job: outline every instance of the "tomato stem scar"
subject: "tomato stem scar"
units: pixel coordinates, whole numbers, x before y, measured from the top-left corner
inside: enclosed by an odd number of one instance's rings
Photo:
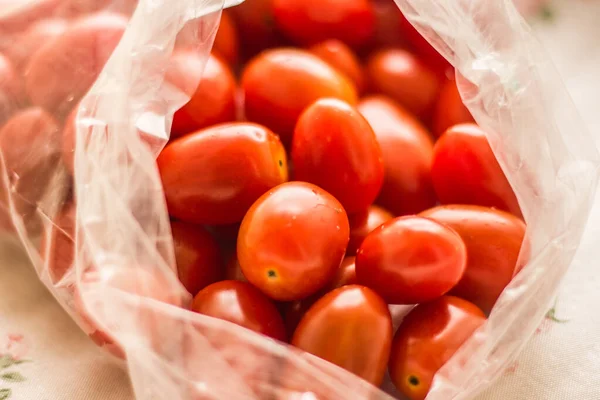
[[[269,269],[267,272],[267,274],[269,278],[273,278],[277,277],[277,273],[272,269]]]
[[[280,167],[283,167],[283,162],[280,158],[280,160],[278,160],[278,163]]]
[[[420,382],[419,378],[413,375],[410,375],[408,379],[409,384],[413,386],[417,386],[421,383]]]

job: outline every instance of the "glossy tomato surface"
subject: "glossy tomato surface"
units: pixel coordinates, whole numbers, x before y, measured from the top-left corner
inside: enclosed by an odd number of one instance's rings
[[[187,222],[202,224],[231,224],[240,221],[255,200],[271,188],[287,180],[287,169],[285,152],[277,136],[267,129],[259,125],[247,123],[233,123],[214,126],[182,137],[168,144],[157,159],[169,211],[172,216]]]
[[[387,305],[380,296],[368,288],[357,285],[348,285],[331,291],[320,299],[308,310],[298,325],[291,342],[294,346],[344,368],[376,386],[382,383],[390,351],[392,336],[392,321]]]
[[[176,137],[220,123],[236,121],[236,106],[235,101],[237,88],[234,76],[228,65],[214,55],[210,55],[204,68],[200,82],[189,102],[175,113],[172,126],[172,137]],[[167,74],[167,80],[180,87],[185,87],[202,68],[203,64],[202,57],[194,52],[188,51],[175,55],[172,62],[172,67]]]
[[[350,226],[350,240],[348,245],[347,254],[350,255],[354,255],[362,242],[368,234],[385,222],[394,218],[394,215],[379,206],[371,205],[366,211],[354,214],[349,216]]]
[[[434,156],[432,166],[432,180],[437,196],[442,204],[471,204],[497,208],[511,213],[522,218],[521,210],[513,190],[499,165],[486,137],[484,132],[476,124],[460,124],[450,128],[439,138],[434,147]]]
[[[433,132],[438,138],[450,127],[458,124],[474,122],[472,115],[463,102],[457,87],[454,77],[450,79],[446,78],[442,83],[437,100],[433,116]]]
[[[364,211],[374,202],[382,186],[384,169],[381,149],[369,124],[356,108],[338,99],[320,99],[308,107],[299,118],[294,133],[291,155],[294,167],[294,179],[313,183],[326,190],[340,201],[348,213]]]
[[[171,230],[173,239],[175,259],[179,278],[186,289],[193,295],[197,294],[203,288],[221,279],[224,274],[223,265],[218,244],[212,236],[204,227],[177,221],[171,221]]]
[[[419,60],[415,55],[404,49],[397,48],[393,49],[385,49],[377,52],[370,56],[365,67],[370,92],[385,94],[400,104],[412,113],[420,117],[428,116],[433,109],[439,89],[439,80],[435,73]]]
[[[365,82],[364,73],[360,61],[352,49],[340,40],[333,39],[329,39],[311,46],[309,51],[328,63],[349,78],[354,84],[359,94],[364,88]]]
[[[244,93],[244,111],[248,120],[263,124],[279,135],[285,144],[291,143],[292,135],[296,121],[305,108],[317,100],[324,97],[338,98],[352,104],[356,104],[357,100],[356,88],[349,79],[318,57],[306,51],[288,48],[265,51],[249,62],[243,72],[241,80],[241,86]]]
[[[243,219],[238,238],[237,253],[243,274],[249,281],[273,299],[283,301],[298,300],[310,296],[326,285],[334,276],[344,256],[349,238],[349,225],[347,216],[341,204],[331,195],[315,185],[303,182],[289,182],[272,189],[257,200]]]
[[[231,15],[230,11],[223,11],[221,17],[219,27],[215,37],[212,51],[219,55],[221,57],[232,67],[236,65],[239,59],[239,42],[237,29],[234,21]]]
[[[433,158],[433,143],[427,130],[412,114],[389,98],[382,96],[370,96],[362,99],[357,108],[372,127],[381,148],[384,162],[384,182],[376,203],[397,215],[408,215],[417,213],[435,205],[437,201],[431,178],[431,166]]]
[[[273,0],[273,7],[276,24],[280,29],[296,43],[300,45],[310,45],[328,39],[338,39],[351,46],[360,46],[368,42],[374,34],[375,18],[373,7],[369,0],[321,0],[318,4],[304,0]]]
[[[232,280],[226,280],[209,285],[196,295],[193,302],[192,310],[199,313],[228,321],[278,340],[285,341],[287,336],[282,318],[274,305],[266,296],[253,286],[248,283]]]
[[[450,294],[466,299],[475,304],[488,314],[501,293],[526,261],[526,253],[520,264],[516,264],[524,239],[526,226],[523,221],[511,214],[502,211],[478,206],[458,205],[438,206],[419,214],[435,220],[450,227],[462,237],[467,249],[467,266],[464,276]]]
[[[467,253],[465,244],[459,235],[451,229],[430,219],[413,216],[395,218],[385,223],[367,236],[359,248],[356,257],[356,273],[358,282],[375,290],[390,304],[414,304],[433,300],[447,293],[459,282],[465,271],[467,263]]]
[[[389,371],[393,384],[406,396],[412,400],[424,400],[430,388],[434,375],[452,356],[460,347],[485,321],[485,316],[476,306],[462,299],[450,296],[445,296],[431,302],[421,304],[411,310],[402,322],[394,337],[389,363]]]
[[[66,30],[61,36],[48,42],[32,55],[26,68],[25,77],[26,90],[32,103],[59,115],[66,116],[74,106],[89,89],[96,79],[115,48],[119,42],[127,24],[127,20],[123,15],[107,13],[101,13],[79,19]]]

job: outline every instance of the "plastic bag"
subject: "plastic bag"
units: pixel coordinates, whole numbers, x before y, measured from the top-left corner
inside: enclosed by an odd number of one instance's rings
[[[0,135],[1,163],[0,205],[29,254],[42,280],[91,338],[126,361],[137,399],[387,399],[389,395],[331,364],[234,325],[195,314],[180,307],[191,300],[177,280],[165,202],[154,159],[166,141],[173,112],[187,101],[194,88],[174,86],[167,77],[174,48],[188,48],[208,57],[223,5],[221,0],[148,0],[132,1],[42,0],[35,2],[15,2],[0,7],[0,53],[27,47],[14,44],[25,39],[42,16],[53,19],[60,33],[60,25],[101,9],[131,16],[113,53],[77,109],[73,178],[61,158],[62,129],[68,109],[75,106],[81,93],[80,80],[96,74],[98,65],[79,53],[78,46],[54,55],[52,72],[63,80],[34,79],[25,71],[25,89],[6,84],[16,80],[0,78],[0,125],[28,105],[25,93],[52,113],[34,117],[31,124],[17,123],[11,134]],[[428,400],[468,399],[491,382],[517,353],[543,317],[580,241],[589,214],[598,178],[599,157],[592,138],[587,134],[556,73],[510,1],[462,0],[395,0],[408,19],[456,68],[459,88],[475,119],[488,131],[491,145],[516,193],[528,225],[528,263],[501,296],[488,321],[437,374]],[[8,69],[0,61],[0,76],[17,76],[21,71]],[[58,98],[49,99],[49,91],[68,86]],[[111,54],[106,48],[96,48],[95,56]]]

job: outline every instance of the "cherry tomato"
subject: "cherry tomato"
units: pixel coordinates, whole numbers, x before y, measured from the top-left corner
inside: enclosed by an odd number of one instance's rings
[[[376,202],[396,215],[408,215],[417,213],[435,205],[437,201],[431,179],[431,165],[433,157],[433,143],[426,129],[414,116],[390,99],[382,96],[370,96],[362,99],[358,109],[370,124],[381,147],[384,164],[384,182]]]
[[[453,230],[435,221],[425,218],[413,216],[397,217],[385,223],[366,237],[357,251],[356,262],[356,273],[358,282],[375,290],[390,304],[412,304],[430,301],[445,294],[459,282],[465,272],[467,261],[467,250],[461,237]]]
[[[470,112],[466,107],[463,102],[457,87],[456,82],[453,78],[451,79],[446,79],[441,86],[434,112],[433,119],[433,133],[438,137],[442,135],[448,128],[457,124],[475,122]]]
[[[378,0],[372,2],[375,18],[375,33],[368,47],[371,49],[375,49],[393,47],[398,47],[405,48],[408,44],[404,35],[399,34],[398,29],[402,16],[400,11],[394,0]]]
[[[376,198],[382,186],[384,173],[382,153],[372,129],[366,120],[355,108],[340,100],[334,99],[320,99],[307,108],[299,118],[294,133],[291,155],[294,167],[294,175],[295,179],[313,183],[326,190],[338,199],[349,214],[366,210]]]
[[[2,125],[19,106],[21,102],[20,95],[22,91],[20,79],[9,59],[0,53],[0,129]]]
[[[207,61],[200,83],[188,103],[175,113],[171,133],[173,138],[220,123],[236,121],[236,84],[234,75],[226,64],[212,54]],[[178,82],[188,80],[202,68],[202,58],[196,52],[182,52],[174,57],[174,65],[166,77],[177,86],[186,84]]]
[[[356,47],[366,44],[374,34],[375,18],[372,5],[369,0],[322,0],[318,3],[302,0],[273,0],[273,9],[276,23],[281,30],[294,41],[301,45],[311,45],[327,39],[338,39],[351,46]]]
[[[330,39],[319,43],[309,48],[309,51],[320,58],[345,75],[353,82],[359,94],[364,88],[364,74],[359,60],[352,50],[345,44],[342,41],[334,39]]]
[[[316,302],[306,313],[300,322],[291,341],[292,345],[346,369],[374,385],[379,386],[383,380],[390,351],[392,338],[392,320],[386,303],[373,291],[365,287],[357,285],[347,285],[331,291]]]
[[[334,276],[344,256],[349,238],[349,227],[347,215],[342,206],[334,197],[317,186],[303,182],[289,182],[272,189],[257,200],[243,219],[238,238],[237,253],[242,272],[249,281],[273,299],[283,301],[298,300],[310,296],[326,285]]]
[[[41,257],[44,262],[44,267],[48,273],[52,284],[59,286],[65,286],[60,283],[73,264],[75,248],[75,204],[71,202],[67,202],[50,225],[49,223],[45,228],[41,239],[40,250]]]
[[[226,280],[209,285],[196,295],[192,306],[192,310],[199,313],[231,322],[246,328],[284,342],[287,336],[282,318],[273,303],[257,289],[248,283],[232,280]]]
[[[471,204],[492,207],[510,212],[517,216],[522,218],[522,214],[516,197],[508,181],[499,165],[486,137],[484,132],[475,124],[462,124],[451,127],[439,138],[434,147],[434,154],[431,172],[433,184],[438,198],[442,204]]]
[[[45,44],[31,57],[25,73],[25,82],[26,90],[33,104],[46,108],[50,112],[65,116],[89,89],[94,82],[120,40],[127,24],[127,19],[119,14],[102,13],[79,19],[65,31],[63,35]]]
[[[213,51],[222,57],[230,66],[234,66],[237,64],[239,57],[239,44],[237,28],[229,11],[223,11],[221,17],[219,27],[214,40]]]
[[[308,52],[295,49],[286,48],[267,51],[262,53],[248,63],[242,75],[241,84],[245,98],[245,114],[248,120],[263,124],[279,134],[284,144],[290,144],[296,121],[305,108],[320,98],[327,97],[339,98],[352,104],[357,103],[357,96],[355,87],[347,78],[321,59]]]
[[[267,129],[259,125],[247,123],[230,123],[211,127],[180,138],[168,144],[156,160],[160,171],[168,207],[171,215],[184,221],[199,224],[231,224],[240,221],[255,200],[269,189],[287,180],[287,169],[285,152],[277,136]]]
[[[368,81],[369,88],[372,92],[385,94],[419,117],[425,117],[431,112],[435,103],[439,89],[439,81],[437,76],[414,55],[403,49],[396,48],[378,51],[369,57],[365,69]]]
[[[228,262],[226,263],[225,270],[225,278],[228,280],[235,280],[244,282],[248,282],[242,271],[239,262],[236,251],[234,251],[229,258]]]
[[[484,207],[463,205],[438,206],[420,214],[425,217],[430,218],[446,225],[454,230],[462,237],[467,249],[467,266],[464,276],[450,294],[466,299],[475,304],[488,314],[501,293],[521,267],[517,263],[519,254],[524,238],[526,226],[522,220],[508,213],[502,211]]]
[[[207,230],[201,226],[189,224],[183,222],[173,221],[171,227],[173,238],[175,259],[179,278],[186,289],[193,295],[197,294],[203,288],[221,279],[223,272],[222,260],[217,242]]]
[[[392,214],[386,210],[376,205],[371,205],[366,211],[357,213],[349,216],[350,228],[350,240],[348,245],[347,254],[351,255],[355,254],[360,245],[368,234],[384,223],[394,218]]]
[[[405,317],[394,337],[389,363],[389,370],[392,382],[407,397],[412,400],[424,400],[429,390],[435,374],[452,356],[469,337],[484,323],[486,319],[482,311],[472,304],[464,300],[450,296],[445,296],[431,302],[418,305]]]

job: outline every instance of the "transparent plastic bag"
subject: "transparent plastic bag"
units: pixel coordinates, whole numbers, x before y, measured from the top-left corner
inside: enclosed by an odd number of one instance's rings
[[[217,0],[106,0],[41,0],[13,2],[0,6],[0,52],[10,54],[24,47],[34,25],[43,18],[52,20],[58,33],[63,23],[74,24],[100,10],[130,17],[114,50],[95,46],[93,56],[111,58],[101,67],[78,54],[84,47],[55,54],[50,72],[39,72],[37,81],[29,70],[8,70],[0,61],[0,124],[7,125],[17,112],[27,108],[30,124],[20,122],[0,136],[1,170],[0,212],[3,226],[14,224],[14,232],[24,244],[43,282],[90,337],[126,362],[137,399],[386,399],[390,396],[332,364],[229,323],[198,315],[179,307],[188,304],[190,297],[177,280],[167,211],[154,159],[167,140],[173,112],[187,101],[196,87],[179,87],[166,80],[175,48],[196,51],[206,60],[213,42],[222,7],[235,5]],[[407,18],[456,68],[459,90],[476,121],[489,132],[490,143],[516,193],[528,225],[527,248],[529,262],[505,290],[487,322],[437,374],[428,400],[468,399],[491,382],[516,355],[545,314],[579,244],[590,211],[598,177],[599,157],[592,137],[587,134],[556,73],[510,1],[462,0],[395,0]],[[62,126],[69,122],[68,111],[77,104],[73,178],[62,156]],[[80,104],[77,97],[85,94],[77,82],[92,75],[93,85]],[[31,99],[51,112],[41,117],[29,109]],[[55,84],[64,90],[60,98],[48,98]],[[25,88],[12,84],[14,77],[23,74]]]

